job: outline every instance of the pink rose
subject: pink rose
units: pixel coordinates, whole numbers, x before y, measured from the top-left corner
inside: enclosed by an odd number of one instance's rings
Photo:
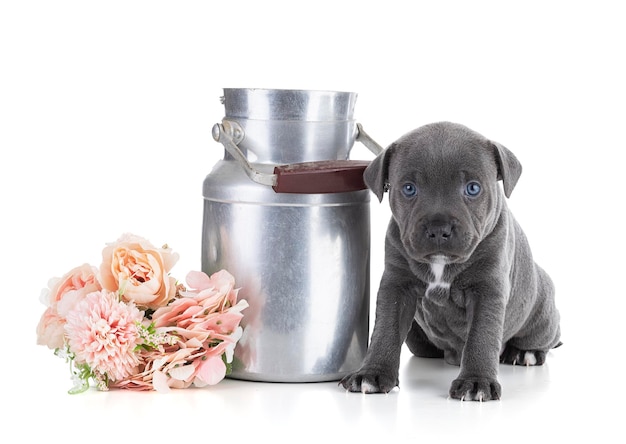
[[[133,302],[142,307],[154,309],[164,306],[176,295],[176,280],[168,274],[179,258],[169,247],[157,248],[144,238],[127,233],[115,242],[107,245],[102,252],[103,258],[99,277],[102,287],[110,291],[119,292],[126,301]]]
[[[49,288],[43,291],[41,297],[42,302],[48,307],[42,316],[37,328],[37,343],[55,349],[63,347],[64,341],[64,327],[68,313],[89,293],[101,290],[101,286],[96,278],[97,269],[89,264],[84,264],[71,270],[62,277],[51,279],[48,284]]]
[[[48,307],[42,316],[37,326],[37,344],[44,345],[53,350],[63,347],[64,341],[64,326],[66,321],[65,318],[60,317],[56,309],[52,307]]]

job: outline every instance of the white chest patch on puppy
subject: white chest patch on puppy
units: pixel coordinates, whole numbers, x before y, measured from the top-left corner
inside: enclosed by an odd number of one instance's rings
[[[443,281],[443,274],[445,266],[445,258],[436,258],[436,261],[431,264],[431,271],[434,277],[433,281],[430,282],[427,289],[427,293],[436,288],[442,288],[446,290],[450,289],[450,283]]]
[[[441,306],[445,306],[449,302],[450,290],[450,283],[445,281],[443,277],[445,269],[446,261],[444,257],[437,257],[431,264],[432,279],[428,284],[425,295],[427,300]]]

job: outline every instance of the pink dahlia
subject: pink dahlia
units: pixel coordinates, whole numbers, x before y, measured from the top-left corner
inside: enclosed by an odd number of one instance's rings
[[[107,375],[109,379],[114,381],[124,379],[134,372],[139,363],[139,357],[134,353],[135,348],[141,341],[137,324],[143,320],[143,312],[137,309],[134,303],[125,303],[120,301],[114,292],[103,290],[88,294],[68,315],[65,329],[70,349],[75,355],[75,361],[79,364],[86,363],[92,371]]]

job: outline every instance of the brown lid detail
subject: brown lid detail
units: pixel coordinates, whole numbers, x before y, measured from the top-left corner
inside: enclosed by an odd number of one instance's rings
[[[348,192],[362,190],[367,188],[363,180],[363,172],[370,162],[354,160],[331,160],[327,161],[307,162],[279,166],[275,166],[274,173],[277,177],[277,183],[273,188],[276,193],[294,193],[307,194]]]

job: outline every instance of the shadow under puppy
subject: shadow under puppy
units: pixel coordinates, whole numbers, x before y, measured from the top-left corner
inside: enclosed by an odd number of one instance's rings
[[[369,348],[361,369],[343,378],[340,384],[350,391],[367,393],[388,392],[398,385],[401,345],[405,342],[414,355],[422,357],[443,357],[447,363],[461,366],[458,378],[452,382],[449,394],[455,399],[484,401],[501,398],[501,387],[497,379],[499,363],[541,365],[550,349],[560,345],[559,314],[555,305],[553,284],[546,272],[535,264],[526,237],[506,205],[505,196],[509,197],[521,174],[522,167],[515,155],[506,148],[459,124],[443,122],[423,126],[401,137],[373,160],[364,173],[365,182],[381,201],[388,190],[392,216],[387,231],[385,247],[385,267],[377,297],[375,324]]]

